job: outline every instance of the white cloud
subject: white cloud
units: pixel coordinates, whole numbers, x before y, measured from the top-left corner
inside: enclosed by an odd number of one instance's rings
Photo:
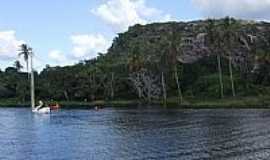
[[[111,44],[111,41],[105,38],[103,35],[99,34],[90,34],[88,35],[75,35],[71,36],[71,40],[73,45],[72,56],[78,59],[83,59],[88,58],[86,59],[94,58],[96,57],[98,52],[102,52],[103,53],[107,51]]]
[[[144,24],[155,21],[159,21],[170,20],[172,19],[170,15],[168,14],[164,14],[162,11],[155,8],[148,7],[145,2],[145,0],[109,0],[99,6],[95,9],[92,9],[92,13],[93,13],[99,17],[106,23],[110,25],[113,29],[114,31],[119,32],[125,31],[127,30],[129,26],[137,24]]]
[[[103,35],[99,34],[92,34],[94,35],[88,34],[80,34],[78,35],[73,35],[71,36],[72,50],[70,53],[66,53],[66,54],[60,50],[51,50],[48,54],[48,56],[51,62],[52,62],[51,65],[57,65],[61,66],[70,65],[75,63],[79,60],[86,59],[91,59],[97,57],[97,56],[99,52],[104,53],[105,53],[110,46],[111,45],[111,41],[105,38]]]
[[[218,17],[216,18],[227,16],[231,16],[239,18],[251,19],[262,20],[270,20],[270,11],[269,13],[270,7],[270,0],[218,0],[192,0],[194,5],[198,7],[203,14],[207,17]]]
[[[165,22],[172,21],[176,21],[176,19],[174,19],[170,14],[166,14],[160,18],[159,21],[160,22]]]
[[[34,55],[33,60],[33,64],[34,70],[38,71],[38,72],[42,71],[42,70],[45,66],[47,61],[45,61],[42,59],[41,59]],[[25,64],[23,70],[26,71],[26,69]],[[25,63],[22,64],[26,63],[23,61],[25,60],[22,60],[20,61]]]
[[[0,32],[0,68],[5,68],[9,66],[13,66],[15,61],[18,60],[23,66],[22,72],[23,71],[27,71],[26,64],[25,60],[24,60],[23,56],[18,56],[19,51],[20,49],[20,45],[26,42],[22,40],[18,40],[16,36],[16,32],[12,30],[8,30],[10,31],[4,31]],[[42,60],[38,59],[36,55],[34,50],[34,58],[33,60],[34,64],[34,68],[38,70],[39,71],[45,66]]]
[[[15,33],[15,31],[4,31],[0,32],[0,60],[9,60],[13,59],[17,57],[19,46],[25,42],[21,40],[17,40]]]
[[[73,62],[71,58],[67,58],[69,57],[61,51],[59,50],[53,50],[49,52],[48,55],[49,59],[54,63],[57,65],[63,66],[73,64]]]
[[[92,10],[93,13],[99,17],[113,28],[117,32],[125,31],[130,25],[133,25],[138,23],[143,24],[153,21],[167,21],[172,20],[171,15],[165,14],[161,11],[157,9],[146,6],[145,0],[108,0],[103,4]],[[70,53],[66,54],[59,50],[53,50],[48,53],[48,57],[54,64],[63,65],[67,65],[72,64],[78,60],[87,59],[91,59],[97,57],[99,52],[106,53],[108,49],[112,43],[112,39],[106,37],[101,34],[77,34],[70,37],[72,45],[72,50]]]

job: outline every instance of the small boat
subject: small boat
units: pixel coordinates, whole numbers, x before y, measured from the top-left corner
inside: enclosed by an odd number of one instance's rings
[[[50,108],[48,107],[43,107],[45,108],[37,109],[32,110],[33,113],[48,114],[50,113]]]
[[[39,101],[39,106],[36,107],[32,109],[33,114],[34,113],[49,114],[51,110],[50,107],[43,107],[43,102],[41,101]]]
[[[53,105],[49,105],[49,108],[52,110],[56,110],[60,109],[60,105],[57,103]]]

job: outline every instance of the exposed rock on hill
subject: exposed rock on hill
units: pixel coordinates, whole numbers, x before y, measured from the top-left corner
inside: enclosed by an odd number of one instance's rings
[[[136,25],[132,27],[125,33],[120,34],[115,40],[112,46],[109,50],[109,54],[119,56],[127,57],[135,52],[140,54],[144,54],[148,60],[154,62],[165,53],[170,54],[171,52],[175,52],[178,61],[182,63],[194,63],[202,58],[220,54],[227,59],[231,57],[234,65],[240,67],[247,63],[254,68],[256,59],[257,52],[265,52],[269,51],[270,35],[270,23],[238,20],[231,19],[231,24],[227,30],[225,19],[218,20],[214,20],[212,30],[214,37],[213,41],[211,42],[209,34],[209,20],[201,21],[194,21],[185,23],[181,22],[162,23],[158,23],[146,25]],[[227,33],[231,33],[230,37],[226,39]]]

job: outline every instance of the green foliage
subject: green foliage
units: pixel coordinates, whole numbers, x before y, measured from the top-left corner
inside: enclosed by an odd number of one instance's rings
[[[116,99],[127,100],[138,99],[137,90],[131,80],[133,74],[142,70],[146,70],[153,74],[151,78],[155,78],[155,84],[149,87],[155,86],[157,91],[161,89],[161,75],[164,74],[164,79],[166,91],[169,97],[177,97],[179,92],[175,77],[175,68],[177,68],[180,86],[183,93],[183,98],[188,97],[210,99],[216,99],[220,98],[219,72],[217,62],[217,55],[221,55],[221,65],[225,97],[230,97],[232,92],[229,65],[229,57],[233,57],[233,75],[237,96],[245,96],[268,95],[270,83],[270,66],[269,53],[270,30],[262,26],[262,24],[251,24],[229,18],[217,20],[198,21],[187,23],[157,23],[146,25],[137,25],[130,27],[128,32],[119,34],[114,40],[113,44],[106,54],[99,54],[98,58],[82,61],[76,65],[63,67],[53,67],[47,66],[40,74],[36,73],[36,95],[37,99],[60,101],[72,101],[89,102],[103,100],[112,100]],[[15,67],[8,67],[5,72],[0,72],[0,99],[5,98],[14,98],[19,102],[30,101],[29,90],[29,86],[30,82],[27,78],[27,73],[20,72],[21,66],[17,61]],[[203,50],[196,44],[185,46],[184,42],[185,38],[197,40],[198,35],[206,35]],[[182,56],[195,59],[193,63],[184,63],[178,59]],[[27,63],[29,54],[26,54],[29,48],[25,45],[21,52]],[[251,34],[255,34],[257,41],[253,42],[249,38]],[[260,31],[258,28],[264,28]],[[158,98],[161,100],[162,95]]]

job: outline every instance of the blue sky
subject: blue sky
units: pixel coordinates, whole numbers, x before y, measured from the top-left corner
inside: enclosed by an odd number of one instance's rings
[[[209,0],[171,0],[167,1],[161,0],[43,0],[45,1],[29,0],[20,1],[18,0],[6,0],[1,2],[0,9],[0,68],[3,69],[8,66],[12,65],[17,58],[16,54],[16,46],[23,42],[27,42],[34,49],[36,56],[36,68],[40,70],[45,64],[56,65],[67,65],[75,63],[81,60],[95,57],[97,52],[106,52],[106,50],[111,44],[112,39],[116,36],[117,33],[126,31],[128,26],[138,23],[146,24],[153,22],[162,22],[172,20],[178,20],[176,21],[198,19],[206,17],[220,17],[228,15],[246,18],[267,20],[269,16],[268,10],[270,4],[270,0],[263,0],[255,2],[250,2],[250,0],[239,0],[236,2],[232,0],[223,1]],[[241,9],[241,5],[245,10]]]

